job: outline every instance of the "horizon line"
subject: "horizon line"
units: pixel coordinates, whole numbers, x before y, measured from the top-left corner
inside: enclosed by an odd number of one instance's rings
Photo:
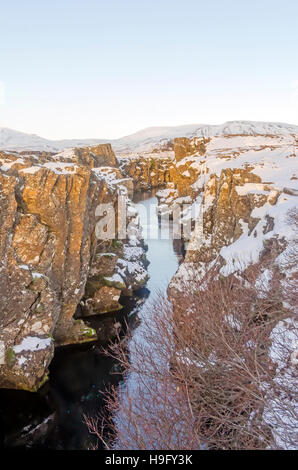
[[[6,130],[15,132],[23,134],[29,136],[35,136],[40,138],[46,140],[54,142],[59,142],[75,140],[102,140],[107,142],[120,140],[134,135],[138,133],[146,130],[161,129],[169,129],[177,127],[197,126],[200,127],[213,127],[220,126],[225,124],[234,123],[244,123],[273,124],[289,126],[294,126],[298,128],[298,124],[294,124],[289,122],[275,121],[265,121],[241,119],[237,119],[235,120],[229,120],[219,124],[193,123],[182,124],[172,125],[149,126],[135,131],[129,134],[122,135],[121,137],[108,138],[102,137],[77,137],[55,138],[49,138],[39,134],[32,132],[25,132],[17,129],[4,126],[0,126],[0,130]]]

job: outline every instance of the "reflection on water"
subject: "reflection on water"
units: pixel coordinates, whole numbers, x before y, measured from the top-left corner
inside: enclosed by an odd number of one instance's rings
[[[83,414],[93,416],[99,413],[103,406],[103,397],[101,393],[110,385],[119,383],[121,376],[114,373],[114,362],[101,354],[101,347],[99,343],[87,345],[68,347],[57,350],[50,367],[50,381],[36,394],[18,391],[0,390],[0,447],[23,447],[57,449],[79,449],[88,448],[92,439],[83,421]],[[132,329],[139,325],[139,321],[146,310],[147,299],[150,291],[150,299],[158,291],[165,292],[168,284],[178,265],[178,259],[181,254],[181,245],[179,240],[175,240],[174,247],[172,239],[146,239],[148,247],[147,257],[150,263],[148,267],[150,278],[145,289],[141,289],[137,296],[132,299],[126,299],[123,311],[99,316],[88,319],[91,326],[97,330],[102,341],[107,337],[110,330],[118,321],[124,326],[126,320]],[[147,220],[145,214],[151,212],[150,224],[154,230],[160,228],[156,212],[157,200],[152,193],[137,193],[134,200],[138,207],[142,206],[140,213],[141,224],[146,228]]]
[[[160,392],[156,379],[142,373],[150,370],[140,371],[142,378],[138,373],[140,362],[139,345],[143,345],[141,349],[150,357],[148,363],[142,363],[142,367],[151,367],[150,361],[157,363],[159,371],[162,371],[163,367],[168,368],[168,364],[160,356],[159,351],[154,350],[151,343],[147,342],[146,331],[154,324],[153,317],[163,314],[152,309],[152,302],[155,298],[166,294],[167,287],[178,267],[181,244],[179,240],[173,240],[171,236],[172,228],[171,222],[165,219],[161,221],[157,214],[157,198],[153,196],[145,200],[142,197],[138,203],[141,225],[145,228],[144,236],[148,249],[147,255],[150,262],[148,269],[150,276],[147,286],[150,291],[150,295],[138,313],[141,321],[139,327],[135,330],[129,343],[129,362],[136,365],[136,371],[131,371],[122,385],[121,404],[115,418],[115,424],[120,435],[125,437],[125,441],[130,443],[128,448],[138,449],[138,445],[133,434],[129,435],[127,410],[131,409],[133,413],[139,414],[139,406],[146,402],[146,410],[150,415],[150,406],[158,407]],[[146,431],[141,437],[148,450],[152,448],[152,442],[146,442]],[[120,442],[116,440],[113,445],[115,449],[121,449],[122,445],[120,436]],[[156,401],[152,403],[152,396],[148,390],[154,390]],[[154,235],[153,240],[148,234]],[[163,401],[159,404],[163,408]],[[178,242],[174,246],[173,241]],[[148,229],[146,238],[146,228]]]
[[[103,356],[101,342],[97,343],[66,347],[57,349],[53,360],[50,366],[50,381],[37,393],[6,390],[0,390],[0,447],[38,448],[49,449],[81,449],[88,448],[93,440],[83,420],[84,414],[94,416],[101,412],[103,405],[103,393],[109,385],[116,385],[122,377],[114,371],[114,360]],[[137,323],[137,314],[139,307],[143,302],[142,298],[129,299],[123,311],[90,318],[90,325],[98,331],[103,340],[116,323],[121,322],[124,330],[126,321],[134,327]],[[133,314],[128,319],[128,313]]]
[[[171,278],[178,268],[178,264],[177,255],[174,250],[173,245],[173,241],[177,242],[177,251],[181,241],[172,239],[171,234],[171,223],[166,221],[161,225],[156,211],[158,199],[155,196],[148,198],[148,193],[142,193],[142,196],[136,196],[135,200],[140,216],[140,220],[143,230],[146,243],[148,247],[147,256],[150,262],[148,269],[150,277],[147,286],[152,295],[156,289],[165,292]],[[154,235],[154,238],[147,238],[148,233]]]

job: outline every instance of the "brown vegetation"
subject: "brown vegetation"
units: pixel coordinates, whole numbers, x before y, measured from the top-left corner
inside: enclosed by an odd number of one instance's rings
[[[260,264],[252,267],[243,275],[235,275],[225,278],[213,270],[209,270],[204,279],[197,282],[190,292],[189,285],[185,285],[179,304],[184,309],[175,309],[161,294],[152,304],[140,328],[129,343],[120,340],[105,353],[117,360],[125,378],[124,385],[116,390],[111,390],[106,396],[107,415],[86,420],[90,432],[96,435],[106,448],[135,449],[260,449],[285,447],[297,448],[297,395],[293,386],[298,361],[294,359],[293,345],[275,337],[275,361],[269,356],[272,345],[272,330],[282,319],[295,317],[297,302],[297,271],[286,280],[277,269],[273,269],[271,278],[262,282],[260,274],[265,268]],[[293,248],[289,247],[284,263],[286,269],[297,266],[298,257],[297,244],[293,243]],[[298,226],[297,211],[290,214],[291,220]],[[287,369],[282,370],[280,365],[286,359]]]

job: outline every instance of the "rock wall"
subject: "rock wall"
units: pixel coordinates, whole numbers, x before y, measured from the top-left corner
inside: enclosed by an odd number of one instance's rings
[[[271,236],[279,236],[274,220],[279,211],[285,217],[284,208],[295,207],[297,191],[297,137],[281,135],[243,134],[234,135],[220,135],[206,138],[198,137],[189,138],[183,137],[174,139],[174,152],[164,152],[146,153],[118,159],[120,166],[126,175],[132,177],[136,189],[162,188],[155,194],[159,199],[159,214],[172,216],[177,206],[182,212],[182,224],[189,225],[189,218],[193,233],[187,249],[186,262],[208,263],[216,258],[223,247],[230,246],[246,236],[252,251],[256,250],[250,237],[258,239]]]
[[[260,177],[246,169],[223,169],[219,176],[213,174],[208,179],[203,193],[200,218],[197,222],[197,227],[194,232],[187,251],[186,261],[195,262],[210,262],[217,256],[221,248],[229,245],[237,241],[242,234],[244,226],[248,228],[248,236],[253,232],[260,219],[252,216],[253,209],[263,206],[268,203],[272,205],[276,204],[278,198],[280,193],[276,190],[272,190],[270,186],[263,185]],[[251,184],[256,188],[247,194],[239,192],[239,188],[243,188],[247,185]],[[263,194],[259,194],[257,188],[262,188]],[[257,237],[258,234],[256,230],[253,236]]]
[[[176,162],[183,160],[186,156],[191,156],[197,153],[202,156],[206,154],[206,145],[210,142],[211,138],[195,138],[191,139],[184,137],[180,138],[176,138],[174,141],[174,146],[175,158]]]
[[[211,137],[178,138],[174,140],[174,153],[146,153],[119,160],[120,164],[133,179],[136,187],[146,189],[157,186],[161,188],[156,194],[159,200],[159,215],[172,217],[176,208],[180,209],[182,215],[181,228],[187,227],[191,229],[191,236],[182,230],[182,238],[186,244],[186,255],[171,283],[169,291],[173,292],[183,279],[187,278],[187,270],[191,271],[190,276],[201,276],[206,266],[212,262],[219,263],[223,275],[247,268],[251,263],[256,263],[269,244],[274,247],[276,258],[295,235],[287,222],[288,211],[297,206],[297,157],[298,151],[296,135],[271,135],[259,133],[240,133],[234,134],[221,134]],[[152,166],[152,161],[157,161],[157,172]]]
[[[162,153],[162,152],[159,154],[140,155],[127,157],[118,157],[119,165],[123,173],[128,177],[132,178],[134,182],[134,187],[136,191],[145,190],[150,190],[150,189],[164,186],[167,182],[171,182],[174,178],[175,166],[173,159],[173,152]]]
[[[101,203],[111,202],[116,208],[119,191],[126,193],[132,190],[132,182],[121,174],[111,145],[101,145],[84,149],[68,150],[57,155],[49,154],[31,154],[0,153],[0,345],[0,387],[36,390],[47,379],[47,370],[57,345],[85,342],[96,339],[96,333],[81,320],[73,318],[82,300],[90,297],[89,289],[96,269],[107,278],[112,274],[110,267],[103,263],[104,257],[98,256],[98,247],[104,244],[95,237],[96,207]],[[101,312],[116,308],[115,302],[107,300],[112,293],[113,300],[123,290],[128,289],[123,279],[121,285],[109,285],[106,279],[105,295],[101,296],[99,286],[94,286],[93,297],[101,297]],[[148,279],[144,268],[139,284]],[[135,287],[130,279],[127,283],[131,289]],[[141,246],[139,256],[145,256]]]
[[[196,209],[193,224],[194,229],[186,245],[186,257],[170,284],[169,293],[174,303],[177,293],[188,275],[200,277],[208,264],[216,262],[222,275],[227,275],[240,270],[244,270],[258,261],[269,245],[274,249],[276,259],[295,238],[295,234],[287,221],[287,213],[297,205],[297,142],[294,138],[284,142],[284,137],[260,136],[221,136],[207,139],[202,143],[200,139],[176,139],[175,144],[176,157],[175,161],[176,177],[172,187],[158,192],[161,213],[172,212],[176,205],[187,202]],[[188,200],[183,196],[188,195]]]

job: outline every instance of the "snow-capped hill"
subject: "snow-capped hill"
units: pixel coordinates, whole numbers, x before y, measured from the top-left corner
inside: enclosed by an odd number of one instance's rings
[[[230,121],[220,125],[209,125],[200,127],[197,131],[197,136],[210,137],[214,136],[235,135],[293,135],[293,134],[298,136],[298,126],[282,123],[268,122],[246,121]]]
[[[47,140],[34,134],[28,134],[10,129],[6,128],[0,128],[0,149],[17,150],[25,149],[36,150],[50,150],[54,147]]]
[[[130,155],[142,153],[149,153],[155,150],[163,151],[171,148],[168,144],[173,142],[175,138],[183,137],[192,138],[213,137],[218,139],[221,138],[220,144],[221,148],[225,146],[222,139],[226,139],[227,147],[266,145],[278,145],[285,144],[289,145],[298,139],[298,126],[279,123],[244,121],[232,121],[219,125],[207,125],[197,124],[173,127],[156,127],[145,129],[129,136],[127,136],[112,142],[113,147],[119,156]]]
[[[18,151],[27,150],[42,151],[57,152],[67,148],[78,147],[82,147],[90,145],[95,145],[108,142],[107,140],[101,139],[80,139],[50,140],[39,136],[35,134],[28,134],[18,131],[6,128],[0,128],[0,150],[5,150]]]
[[[133,134],[117,139],[76,139],[54,140],[46,139],[34,134],[29,134],[5,128],[0,128],[0,150],[14,150],[18,151],[23,150],[48,151],[57,152],[67,148],[80,147],[110,142],[118,155],[137,153],[144,153],[149,152],[155,149],[163,149],[177,137],[205,137],[237,135],[257,136],[255,135],[274,136],[298,136],[298,126],[294,125],[279,123],[244,121],[232,121],[219,125],[215,125],[195,124],[165,127],[152,127],[141,130]]]
[[[18,151],[23,150],[50,151],[54,152],[61,151],[67,148],[78,147],[82,147],[104,143],[111,143],[115,151],[119,153],[142,152],[147,151],[164,144],[170,140],[173,141],[174,138],[183,136],[190,137],[194,136],[200,127],[197,123],[192,125],[187,125],[171,127],[152,127],[141,130],[133,134],[117,139],[75,139],[53,140],[46,139],[34,134],[28,134],[10,129],[4,128],[0,128],[0,150],[13,150]]]
[[[156,147],[162,146],[169,141],[173,141],[177,137],[192,137],[196,135],[198,130],[206,125],[193,124],[189,125],[166,127],[150,127],[139,131],[135,133],[116,140],[112,143],[115,150],[119,153],[129,152],[134,151],[138,152],[149,151]]]
[[[195,135],[197,130],[203,126],[200,124],[190,124],[185,126],[163,127],[150,127],[141,130],[135,133],[121,138],[115,141],[121,145],[128,144],[138,144],[145,143],[150,141],[155,143],[161,140],[168,139],[173,139],[176,137],[186,137],[190,136]]]
[[[209,125],[197,124],[169,127],[151,127],[140,131],[134,134],[112,141],[113,148],[119,155],[135,153],[145,153],[150,152],[155,149],[163,149],[176,138],[181,137],[186,137],[190,138],[194,137],[249,136],[255,137],[255,136],[289,137],[298,136],[298,126],[280,123],[244,121],[233,121],[218,125]]]
[[[166,137],[169,138],[173,138],[186,135],[184,134],[194,134],[197,129],[206,125],[193,124],[188,125],[175,126],[159,127],[151,127],[143,129],[133,134],[123,137],[117,140],[129,142],[140,142],[149,139],[162,139]]]

